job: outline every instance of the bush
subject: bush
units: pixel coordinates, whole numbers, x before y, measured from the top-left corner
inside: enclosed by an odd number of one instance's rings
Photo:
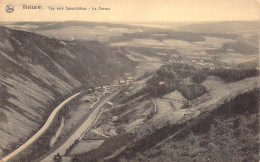
[[[170,67],[164,66],[162,67],[156,71],[156,73],[159,77],[163,78],[167,78],[172,80],[176,80],[177,78],[177,77],[176,73],[169,68]]]
[[[206,80],[207,79],[207,75],[206,72],[200,71],[196,72],[192,77],[193,78],[191,78],[193,82],[199,84]]]
[[[207,93],[207,91],[205,87],[201,85],[197,84],[180,84],[177,89],[181,92],[184,97],[189,100],[192,100],[206,93]]]

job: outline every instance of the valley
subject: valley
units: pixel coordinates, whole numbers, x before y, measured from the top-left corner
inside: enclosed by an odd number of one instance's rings
[[[54,22],[46,22],[2,24],[7,27],[0,27],[0,44],[1,88],[0,131],[1,137],[0,144],[2,161],[52,161],[56,159],[63,161],[164,161],[259,161],[257,135],[259,128],[258,117],[259,99],[259,54],[258,39],[255,39],[257,27],[247,29],[246,25],[239,25],[235,31],[225,33],[221,23],[202,32],[205,24],[180,26],[171,31],[171,24],[160,24],[164,27],[129,24],[121,24],[85,22]],[[227,23],[227,29],[232,24]]]

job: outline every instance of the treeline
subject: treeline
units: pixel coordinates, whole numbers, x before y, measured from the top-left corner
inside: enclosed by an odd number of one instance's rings
[[[255,77],[259,75],[259,71],[258,70],[253,68],[249,69],[232,69],[222,68],[214,69],[204,68],[204,69],[197,71],[191,78],[194,83],[198,83],[199,84],[206,80],[207,76],[211,75],[220,77],[221,79],[227,83],[238,81],[244,79],[251,77]]]
[[[223,80],[226,82],[233,82],[241,80],[246,78],[258,76],[259,74],[258,70],[256,69],[230,69],[222,68],[211,70],[207,68],[205,69],[203,69],[203,73],[206,73],[208,75],[218,76]]]

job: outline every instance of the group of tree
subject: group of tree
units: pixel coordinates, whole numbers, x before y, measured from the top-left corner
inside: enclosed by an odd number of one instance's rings
[[[258,70],[256,69],[231,69],[223,68],[220,68],[212,70],[208,69],[204,69],[204,70],[207,74],[208,75],[212,75],[217,76],[224,80],[226,82],[233,82],[241,80],[246,78],[258,76],[259,74]]]
[[[199,84],[193,83],[195,84],[180,84],[178,85],[178,89],[186,99],[191,100],[192,100],[206,93],[207,91],[205,87]]]
[[[225,68],[209,69],[211,68],[197,69],[190,65],[183,63],[173,63],[171,64],[164,65],[156,71],[153,75],[146,83],[146,87],[137,93],[136,93],[134,97],[137,97],[145,94],[149,94],[153,97],[160,97],[170,92],[175,90],[179,90],[186,99],[191,100],[196,98],[207,92],[206,88],[200,83],[205,81],[209,75],[218,76],[226,82],[231,82],[238,81],[250,77],[258,76],[258,69],[231,69]],[[185,83],[184,79],[189,78],[190,76],[190,83]]]
[[[207,77],[206,73],[202,71],[197,71],[194,67],[187,64],[179,63],[173,63],[171,64],[162,66],[161,68],[157,70],[153,77],[150,78],[147,82],[147,84],[146,91],[152,95],[156,97],[159,97],[177,89],[180,89],[179,86],[183,80],[184,79],[188,77],[192,77],[194,84],[199,84],[204,81]],[[205,89],[201,89],[202,86],[190,86],[182,85],[182,87],[186,87],[181,89],[182,90],[184,89],[189,91],[184,93],[187,94],[188,98],[195,98],[192,96],[197,96],[201,94],[205,93]],[[192,90],[196,90],[193,92],[197,95],[188,95],[188,92],[191,93]]]

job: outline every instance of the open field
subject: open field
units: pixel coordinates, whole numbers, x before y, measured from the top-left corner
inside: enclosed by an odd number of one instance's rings
[[[79,154],[84,153],[97,148],[103,144],[105,140],[83,140],[81,141],[74,147],[70,153],[71,155],[75,154]]]
[[[255,62],[259,59],[258,52],[258,45],[254,42],[256,41],[249,38],[247,34],[245,38],[242,33],[242,35],[235,36],[212,34],[199,34],[194,37],[204,36],[202,40],[198,39],[193,41],[187,40],[184,33],[177,33],[182,36],[174,38],[176,39],[171,39],[168,37],[163,32],[149,32],[145,33],[140,33],[128,34],[125,39],[123,34],[119,40],[110,42],[110,45],[116,47],[123,47],[130,52],[126,55],[133,60],[139,62],[140,69],[149,71],[146,69],[147,65],[141,66],[146,63],[141,61],[139,55],[143,55],[151,57],[155,59],[160,58],[162,62],[174,62],[179,61],[191,64],[201,68],[206,67],[218,67],[218,66],[230,68],[236,66],[239,68],[243,68],[243,66],[237,66],[242,63],[245,64],[249,64],[253,62],[255,68],[257,65]],[[156,67],[156,64],[150,64],[151,68]],[[157,64],[159,67],[159,62]]]
[[[213,37],[205,37],[205,40],[203,41],[190,42],[182,40],[170,39],[165,39],[161,41],[154,39],[133,39],[132,41],[126,42],[120,42],[112,43],[109,45],[116,46],[125,46],[144,47],[161,48],[172,49],[176,49],[181,51],[188,48],[190,50],[200,50],[202,51],[208,49],[216,49],[221,48],[223,44],[231,42],[235,42],[235,39],[228,39]]]
[[[188,100],[184,97],[182,95],[179,91],[175,90],[177,91],[174,91],[170,93],[163,96],[162,98],[168,100],[172,102],[170,103],[174,105],[173,106],[177,109],[179,109],[183,107],[185,102]]]
[[[162,60],[158,58],[150,56],[140,54],[135,52],[129,51],[129,52],[126,56],[130,59],[139,63],[138,64],[136,67],[136,68],[133,73],[134,77],[138,78],[142,77],[145,73],[150,73],[155,71],[159,68],[164,64]]]
[[[159,128],[163,127],[167,122],[172,122],[176,121],[182,117],[187,113],[187,110],[185,109],[177,109],[174,104],[174,101],[165,100],[165,99],[156,98],[155,101],[158,108],[158,112],[152,121],[153,122],[148,124],[153,125]]]

